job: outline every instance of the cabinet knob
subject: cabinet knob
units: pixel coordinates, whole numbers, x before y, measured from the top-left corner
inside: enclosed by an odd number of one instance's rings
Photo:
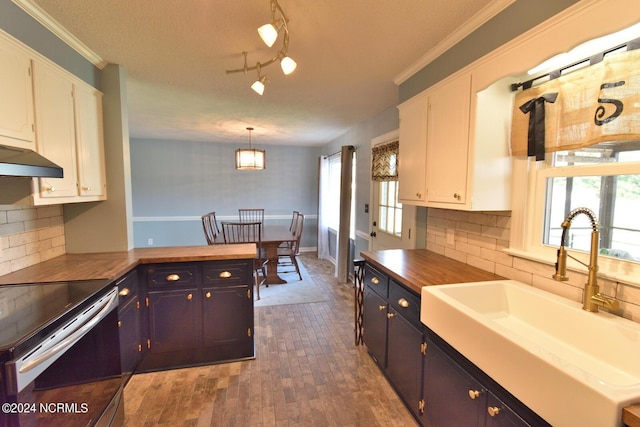
[[[219,272],[219,277],[222,278],[230,278],[232,275],[232,273],[228,271],[224,271],[220,273]]]
[[[118,323],[117,323],[119,328],[122,327],[122,321],[120,320],[119,319]]]
[[[380,305],[379,308],[380,311],[382,311],[386,310],[386,305]]]
[[[91,187],[87,186],[82,186],[82,190],[85,191],[90,191],[91,189]]]
[[[404,308],[408,308],[410,304],[409,303],[406,299],[402,298],[398,300],[398,304],[402,307]]]
[[[166,280],[171,282],[172,281],[178,281],[180,280],[180,276],[177,274],[171,274],[166,277]]]
[[[394,313],[393,313],[387,313],[387,318],[390,319],[396,316],[395,315]]]
[[[468,394],[470,398],[471,399],[473,400],[479,397],[480,395],[480,391],[471,389],[469,389]]]
[[[500,413],[500,409],[499,407],[491,406],[487,408],[488,412],[488,413],[491,417],[495,417],[496,416]]]
[[[379,284],[379,279],[377,277],[374,277],[371,279],[371,283],[376,285]]]
[[[128,288],[123,288],[123,289],[119,291],[119,296],[125,296],[129,295],[130,291]]]
[[[417,195],[416,196],[419,198],[423,197],[421,196],[423,195],[419,192],[415,194]]]
[[[190,300],[189,301],[193,299],[193,297],[192,293],[189,293],[186,298],[188,299],[186,300]]]
[[[454,193],[453,197],[458,200],[461,200],[462,196],[462,195],[458,193]]]
[[[205,295],[206,298],[211,298],[212,295],[211,292],[207,292]]]
[[[45,191],[50,192],[55,192],[55,187],[53,186],[48,186],[44,188]]]

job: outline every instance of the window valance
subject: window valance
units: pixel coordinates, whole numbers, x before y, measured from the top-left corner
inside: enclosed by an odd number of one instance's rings
[[[512,156],[536,156],[536,160],[543,160],[545,152],[576,149],[604,142],[634,140],[640,139],[640,49],[609,54],[599,63],[583,68],[523,91],[516,95],[514,104],[511,140]]]
[[[389,143],[383,144],[372,148],[372,180],[377,181],[392,181],[398,179],[398,161],[399,141],[394,141]]]

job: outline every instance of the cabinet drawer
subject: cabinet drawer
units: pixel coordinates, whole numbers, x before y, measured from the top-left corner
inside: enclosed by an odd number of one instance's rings
[[[198,283],[198,269],[197,265],[186,263],[177,264],[157,265],[149,266],[147,270],[147,282],[150,287],[156,288],[179,287],[189,286],[192,287],[196,287]]]
[[[126,274],[118,279],[116,283],[118,287],[119,297],[119,302],[120,308],[126,304],[131,300],[135,299],[138,294],[138,289],[137,270],[134,270]]]
[[[227,285],[250,284],[252,283],[252,261],[248,260],[243,260],[241,261],[233,261],[207,262],[203,268],[203,284],[208,285],[214,285],[223,286]]]
[[[389,281],[388,277],[379,271],[367,264],[366,267],[364,281],[364,285],[372,289],[377,293],[384,298],[387,298],[388,294],[388,285]]]
[[[420,297],[392,280],[389,287],[389,304],[399,313],[409,320],[418,324],[420,324]]]

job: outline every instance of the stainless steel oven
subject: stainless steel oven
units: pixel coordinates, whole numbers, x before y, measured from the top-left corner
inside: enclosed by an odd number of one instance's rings
[[[111,285],[108,279],[70,282],[0,286],[0,354],[2,385],[2,408],[0,412],[0,426],[72,426],[119,425],[123,423],[122,385],[117,311],[118,301],[117,287]]]

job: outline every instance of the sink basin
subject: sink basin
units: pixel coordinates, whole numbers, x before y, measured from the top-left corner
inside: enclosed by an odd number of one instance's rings
[[[605,312],[591,313],[583,310],[581,304],[513,280],[505,280],[422,287],[421,321],[525,404],[554,426],[621,426],[622,407],[640,401],[640,324]]]

